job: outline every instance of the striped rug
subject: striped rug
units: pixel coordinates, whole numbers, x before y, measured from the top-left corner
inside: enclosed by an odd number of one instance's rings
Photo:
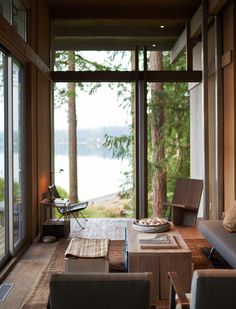
[[[78,238],[72,238],[67,249],[66,248],[65,257],[68,258],[107,258],[108,254],[109,243],[109,239],[98,239]]]

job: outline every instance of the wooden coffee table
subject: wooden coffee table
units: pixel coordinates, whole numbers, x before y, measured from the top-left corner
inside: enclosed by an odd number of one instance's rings
[[[192,271],[191,254],[190,250],[179,233],[172,228],[171,230],[165,233],[173,235],[179,247],[174,249],[141,249],[139,245],[138,238],[139,232],[133,229],[132,222],[127,222],[127,247],[128,269],[129,272],[153,272],[153,279],[151,291],[152,301],[165,300],[169,299],[169,284],[168,271],[174,271],[178,272],[183,280],[183,286],[185,291],[190,291],[191,279]],[[152,233],[153,237],[156,233]]]

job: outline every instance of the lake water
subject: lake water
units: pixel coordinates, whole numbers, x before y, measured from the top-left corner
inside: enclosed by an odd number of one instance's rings
[[[120,186],[123,177],[122,172],[129,170],[129,163],[127,159],[123,160],[112,159],[95,156],[78,156],[77,159],[78,169],[77,167],[78,175],[78,198],[81,200],[87,200],[92,199],[103,196],[112,194],[120,191]],[[63,155],[56,155],[55,158],[55,172],[59,171],[61,168],[65,171],[60,173],[55,173],[55,181],[56,185],[64,188],[68,193],[69,189],[69,172],[68,165],[69,167],[68,157]]]
[[[97,156],[77,156],[78,172],[78,198],[81,200],[88,200],[116,193],[120,191],[120,184],[122,183],[122,179],[124,179],[122,172],[129,170],[129,163],[127,159],[121,160],[105,158]],[[59,171],[61,169],[65,170],[61,173],[55,173],[55,181],[56,185],[60,186],[69,192],[69,172],[68,165],[69,167],[68,157],[64,155],[56,155],[55,158],[55,172]],[[4,164],[3,155],[4,154],[0,153],[0,176],[3,177],[4,173]]]

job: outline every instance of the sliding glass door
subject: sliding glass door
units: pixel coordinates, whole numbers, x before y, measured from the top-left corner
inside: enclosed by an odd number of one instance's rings
[[[12,69],[13,97],[12,103],[13,115],[12,129],[13,143],[12,152],[13,150],[13,156],[12,154],[13,162],[12,166],[13,168],[12,189],[13,203],[12,207],[13,227],[13,233],[14,247],[15,249],[24,238],[25,234],[24,224],[25,220],[24,205],[24,170],[23,161],[24,155],[23,122],[23,92],[22,94],[23,87],[22,68],[20,64],[13,60]]]
[[[8,240],[6,214],[7,216],[7,209],[6,204],[7,206],[6,187],[6,152],[6,111],[5,107],[6,97],[6,82],[5,78],[6,74],[6,58],[5,54],[0,51],[0,261],[4,260],[7,254],[7,247]]]
[[[23,122],[24,112],[23,85],[23,68],[20,63],[7,55],[4,51],[0,51],[0,268],[4,265],[9,258],[15,254],[25,237],[25,209],[24,186],[25,179],[24,172],[24,120]]]

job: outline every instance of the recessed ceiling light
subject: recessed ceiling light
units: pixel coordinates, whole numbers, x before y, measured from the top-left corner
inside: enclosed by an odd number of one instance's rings
[[[159,27],[163,29],[163,28],[166,26],[162,25]]]
[[[152,44],[152,47],[156,47],[156,44]]]

